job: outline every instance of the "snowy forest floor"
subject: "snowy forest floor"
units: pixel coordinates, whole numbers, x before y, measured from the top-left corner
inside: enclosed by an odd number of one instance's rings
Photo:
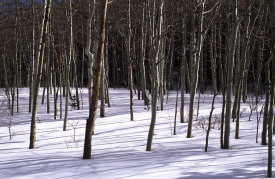
[[[200,99],[200,106],[198,121],[194,121],[192,138],[186,138],[187,128],[187,123],[180,123],[179,118],[180,101],[178,106],[177,125],[177,135],[173,135],[173,124],[175,112],[176,91],[169,92],[165,99],[164,111],[158,111],[154,138],[151,152],[145,151],[150,121],[151,113],[135,95],[134,110],[134,121],[130,122],[129,91],[125,89],[110,89],[110,96],[111,108],[106,107],[106,118],[97,118],[93,140],[91,160],[82,160],[85,126],[88,115],[88,108],[87,89],[82,90],[83,94],[83,109],[75,110],[69,106],[69,118],[67,131],[62,131],[63,119],[58,118],[54,121],[53,110],[53,94],[51,98],[51,111],[48,115],[46,111],[47,104],[41,105],[41,94],[39,99],[37,130],[37,141],[35,149],[28,150],[31,115],[28,111],[28,89],[24,88],[20,90],[20,113],[16,113],[11,119],[12,123],[11,129],[12,137],[10,141],[9,134],[7,112],[2,105],[0,117],[0,179],[11,178],[45,178],[49,179],[60,178],[68,178],[77,179],[81,178],[102,179],[149,179],[153,178],[164,179],[183,179],[187,178],[198,179],[204,178],[215,179],[243,178],[247,179],[258,178],[265,178],[267,165],[267,146],[261,146],[259,133],[259,143],[255,143],[257,123],[256,112],[252,114],[251,121],[248,121],[250,111],[249,102],[241,105],[242,117],[240,123],[240,139],[234,139],[235,123],[231,122],[231,137],[230,142],[231,150],[220,150],[220,118],[222,102],[222,96],[217,96],[215,103],[215,109],[213,118],[215,126],[210,133],[208,152],[204,152],[206,132],[203,128],[206,128],[213,96],[209,94],[201,94]],[[187,116],[189,96],[186,94],[186,100],[185,116]],[[0,103],[5,102],[3,96],[0,95]],[[262,119],[261,117],[259,132],[261,134]],[[65,97],[63,98],[63,118],[64,112]]]

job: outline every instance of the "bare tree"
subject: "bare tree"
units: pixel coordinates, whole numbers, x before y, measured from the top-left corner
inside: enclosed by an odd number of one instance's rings
[[[151,35],[150,39],[151,51],[151,58],[152,78],[152,89],[151,110],[151,120],[147,141],[146,151],[151,151],[155,125],[156,121],[157,103],[159,84],[159,75],[158,70],[159,70],[158,66],[159,60],[161,41],[162,42],[160,37],[161,37],[162,28],[163,20],[163,8],[164,4],[163,0],[157,0],[159,1],[152,0],[148,0],[150,9],[153,12],[157,12],[159,18],[157,19],[151,14],[150,19],[151,17],[151,27],[150,31]],[[156,20],[156,26],[154,26],[155,22]]]
[[[275,92],[275,59],[274,57],[275,49],[272,49],[272,51],[273,51],[271,55],[272,57],[272,69],[273,67],[272,74],[272,78],[270,94],[270,102],[268,118],[268,166],[267,177],[272,177],[272,171],[273,153],[273,139],[272,128],[274,117],[274,104],[275,96],[274,98]]]
[[[66,131],[68,118],[68,113],[69,101],[70,83],[70,75],[72,58],[73,42],[73,19],[72,8],[72,4],[71,0],[69,2],[69,12],[70,30],[69,46],[69,50],[68,57],[66,59],[65,79],[66,81],[66,99],[65,110],[65,114],[63,126],[63,131]]]
[[[195,28],[194,24],[195,18],[199,18],[198,30],[198,34],[195,33],[195,29],[193,29],[192,36],[193,36],[192,41],[191,60],[193,65],[192,70],[191,81],[190,94],[189,113],[188,129],[187,134],[187,138],[191,138],[192,136],[192,130],[193,120],[194,108],[195,96],[197,88],[198,82],[198,78],[199,68],[201,57],[203,42],[203,30],[204,14],[205,0],[201,0],[193,3],[198,3],[200,4],[194,6],[198,7],[199,14],[199,17],[196,17],[196,14],[193,15],[193,18],[192,23],[193,23],[192,27]]]
[[[133,110],[133,105],[134,101],[133,94],[133,61],[131,54],[131,38],[132,34],[131,23],[131,0],[128,0],[128,35],[127,48],[128,66],[128,84],[130,92],[130,113],[131,121],[135,120],[134,119]]]
[[[232,104],[231,100],[232,94],[233,78],[234,58],[236,46],[237,37],[239,25],[238,18],[238,0],[233,0],[231,1],[233,12],[233,24],[232,31],[229,43],[229,55],[228,59],[227,78],[226,97],[226,109],[225,116],[224,145],[224,149],[229,149],[230,135],[230,130],[231,110],[231,104]]]
[[[105,1],[101,1],[100,6],[99,12],[100,14],[99,19],[98,30],[99,34],[98,47],[95,59],[95,68],[94,75],[92,96],[90,101],[89,118],[87,119],[85,137],[84,146],[83,159],[90,159],[91,157],[92,141],[92,137],[94,130],[95,123],[98,104],[99,91],[100,81],[102,70],[102,64],[104,56],[104,46],[106,34],[106,22],[107,10],[108,0],[103,0]]]
[[[30,143],[29,148],[31,149],[35,148],[36,136],[36,124],[38,105],[38,100],[40,84],[44,60],[44,59],[45,37],[47,32],[49,18],[51,7],[52,0],[45,0],[44,3],[44,13],[42,21],[40,25],[40,28],[38,40],[36,44],[36,54],[35,59],[36,63],[34,75],[34,82],[33,89],[34,87],[32,111],[31,124],[30,139]]]

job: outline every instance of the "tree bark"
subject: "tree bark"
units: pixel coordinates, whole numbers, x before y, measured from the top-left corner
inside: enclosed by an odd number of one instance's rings
[[[69,50],[68,57],[66,58],[67,60],[65,72],[66,88],[66,96],[65,113],[63,127],[63,131],[66,131],[67,127],[68,115],[69,99],[70,83],[70,79],[71,63],[72,59],[73,41],[73,23],[72,18],[73,20],[72,8],[72,4],[71,0],[69,1],[69,5],[70,23],[70,35],[69,46]]]
[[[192,130],[193,120],[194,108],[195,96],[197,88],[198,82],[198,76],[200,63],[202,50],[203,42],[203,28],[204,14],[203,16],[204,10],[205,0],[201,0],[199,7],[200,6],[199,28],[199,32],[197,46],[193,50],[197,49],[197,52],[193,51],[194,68],[192,70],[192,76],[190,92],[190,96],[189,113],[189,117],[187,134],[187,138],[191,138],[192,136]],[[196,39],[194,39],[194,44],[196,41]]]
[[[93,69],[96,52],[98,46],[97,45],[98,42],[97,39],[95,39],[94,46],[95,51],[93,52],[91,52],[92,38],[92,31],[91,33],[92,27],[92,22],[93,16],[95,12],[95,0],[92,2],[88,0],[89,4],[89,14],[87,20],[87,36],[85,50],[85,54],[87,55],[88,59],[88,82],[89,106],[91,103],[92,90],[93,80]]]
[[[154,3],[152,8],[153,12],[156,10],[159,18],[157,20],[157,24],[155,28],[154,29],[153,23],[154,25],[155,21],[154,17],[152,17],[152,25],[151,34],[152,32],[151,42],[152,48],[151,54],[152,77],[152,89],[151,116],[151,120],[147,141],[146,151],[151,151],[152,147],[152,143],[154,132],[155,125],[156,121],[157,103],[158,96],[159,82],[159,74],[158,70],[159,57],[161,42],[161,35],[162,29],[163,19],[162,15],[164,3],[163,0],[161,0],[157,2],[159,2],[159,5],[156,9],[156,4]]]
[[[100,108],[100,116],[101,118],[105,117],[105,67],[104,58],[103,56],[102,67],[102,72],[100,82],[100,99],[101,103]]]
[[[263,145],[267,145],[267,138],[268,120],[268,116],[270,104],[270,89],[271,85],[270,76],[270,63],[271,57],[265,64],[265,94],[266,98],[265,98],[264,115],[263,121],[262,134],[262,140],[261,144]]]
[[[274,117],[274,104],[275,96],[274,98],[275,92],[275,59],[273,55],[275,50],[275,49],[271,49],[273,50],[271,57],[272,55],[272,78],[270,94],[270,103],[269,107],[268,122],[268,164],[267,177],[272,177],[272,173],[273,151],[273,141],[272,128]]]
[[[180,122],[183,123],[184,123],[184,118],[185,102],[186,80],[186,67],[185,69],[186,63],[186,19],[187,21],[186,13],[184,14],[183,23],[183,34],[182,38],[183,38],[182,56],[181,67],[180,71],[181,75],[181,100],[180,117]]]
[[[102,0],[100,4],[100,9],[99,13],[100,13],[99,19],[98,30],[99,34],[98,47],[97,51],[96,56],[94,75],[93,87],[92,96],[90,101],[89,118],[87,119],[85,135],[84,146],[83,159],[89,159],[91,158],[92,146],[92,136],[94,129],[97,111],[98,104],[99,90],[100,81],[102,70],[102,63],[104,56],[104,46],[106,34],[106,22],[107,10],[108,0]]]
[[[45,0],[44,11],[44,13],[42,21],[40,26],[40,30],[38,40],[36,51],[36,55],[35,59],[37,62],[35,69],[34,83],[33,88],[34,88],[33,101],[32,111],[31,124],[30,139],[30,143],[29,148],[31,149],[35,148],[36,136],[36,123],[38,104],[38,100],[40,84],[42,74],[42,70],[44,61],[44,57],[45,35],[47,33],[47,29],[48,21],[50,13],[52,0]]]
[[[141,52],[141,78],[142,94],[142,98],[144,101],[144,105],[148,106],[149,105],[149,101],[148,97],[146,93],[146,82],[145,65],[145,58],[146,46],[144,45],[146,41],[146,36],[147,30],[145,20],[147,19],[145,18],[146,14],[145,9],[146,9],[145,5],[146,5],[144,2],[143,15],[142,20],[142,24],[141,31],[142,29],[141,36],[141,48],[140,46]]]
[[[133,60],[131,54],[131,33],[132,35],[131,26],[131,0],[129,0],[128,3],[128,37],[127,48],[128,54],[127,52],[128,62],[128,84],[130,92],[130,118],[132,122],[134,120],[133,109],[134,100],[133,93]]]
[[[233,77],[234,59],[236,42],[237,40],[238,29],[239,27],[239,22],[237,22],[238,12],[237,6],[238,2],[238,0],[232,0],[233,16],[234,21],[233,22],[233,28],[230,40],[229,49],[228,67],[227,72],[227,79],[226,98],[226,107],[225,118],[224,145],[224,149],[229,149],[230,135],[230,129],[231,111],[231,103],[232,105],[231,99],[232,95]]]
[[[215,102],[215,99],[217,95],[217,93],[214,93],[213,100],[212,99],[212,103],[211,107],[212,105],[211,109],[208,121],[208,127],[206,137],[205,152],[207,152],[208,148],[208,143],[210,131],[211,129],[212,115],[215,108],[214,106]]]

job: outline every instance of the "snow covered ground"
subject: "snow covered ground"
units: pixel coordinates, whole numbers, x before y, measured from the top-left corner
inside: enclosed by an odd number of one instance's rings
[[[240,126],[240,133],[241,139],[234,139],[235,123],[231,123],[231,139],[230,143],[231,149],[221,151],[219,141],[220,130],[217,123],[214,130],[211,129],[208,152],[204,152],[205,140],[206,133],[203,129],[204,121],[208,118],[211,105],[212,95],[201,95],[198,121],[194,121],[193,133],[194,137],[190,139],[186,138],[187,128],[187,123],[179,124],[179,110],[177,117],[177,135],[173,135],[173,124],[175,109],[176,91],[170,92],[165,101],[165,110],[157,112],[157,123],[151,152],[145,151],[150,121],[150,111],[146,110],[142,101],[138,101],[135,95],[134,110],[134,121],[130,122],[129,107],[129,92],[124,89],[110,89],[111,103],[111,108],[106,107],[106,118],[97,118],[92,149],[92,160],[82,160],[85,126],[85,121],[88,115],[87,89],[83,89],[84,108],[80,110],[69,109],[68,131],[62,131],[63,119],[54,120],[53,113],[53,98],[51,98],[51,112],[46,114],[46,103],[39,106],[37,126],[37,138],[36,149],[29,150],[29,132],[31,115],[28,111],[28,89],[20,89],[20,113],[12,117],[12,140],[9,139],[8,120],[5,116],[0,115],[0,179],[47,178],[47,179],[62,178],[83,179],[81,178],[100,179],[182,179],[188,178],[197,179],[203,178],[216,179],[243,178],[247,179],[258,178],[265,178],[267,165],[267,146],[261,146],[259,137],[259,143],[255,143],[257,120],[254,112],[250,122],[248,118],[250,111],[249,104],[241,104],[242,116]],[[215,118],[218,122],[221,111],[221,96],[218,96],[215,103]],[[188,104],[184,111],[188,111]],[[187,95],[186,105],[189,99]],[[2,103],[4,97],[0,97]]]

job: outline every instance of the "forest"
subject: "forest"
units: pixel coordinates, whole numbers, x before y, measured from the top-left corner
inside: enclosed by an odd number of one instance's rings
[[[65,137],[66,148],[69,149],[70,143],[74,143],[78,149],[77,155],[92,163],[96,156],[97,140],[106,121],[104,132],[113,131],[113,124],[106,122],[110,116],[114,126],[119,124],[128,126],[127,133],[135,131],[141,132],[137,126],[130,129],[146,116],[147,122],[143,124],[143,137],[145,156],[150,151],[157,157],[154,148],[154,142],[158,137],[160,121],[169,118],[170,122],[169,137],[182,134],[180,139],[176,143],[187,140],[191,141],[199,138],[204,150],[199,152],[208,152],[211,147],[211,135],[215,136],[215,150],[230,152],[242,142],[235,142],[243,139],[243,128],[250,126],[252,138],[246,141],[265,148],[266,159],[264,177],[272,177],[273,159],[273,135],[275,131],[274,109],[275,91],[275,2],[271,0],[0,0],[0,143],[7,148],[0,148],[4,152],[17,136],[24,136],[24,145],[28,144],[28,153],[40,149],[43,136],[56,130],[63,130],[57,135],[62,136],[68,131],[72,132],[69,143]],[[41,135],[43,122],[53,126]],[[101,175],[99,171],[97,178],[116,178],[111,175]],[[21,134],[15,133],[15,126],[22,129]],[[4,175],[0,178],[19,177],[15,175]],[[99,156],[110,152],[107,147]],[[203,132],[203,136],[196,136],[199,130]],[[154,178],[144,173],[143,178]],[[180,178],[172,175],[166,178]],[[84,178],[92,177],[85,174]],[[82,137],[77,141],[76,136]],[[129,135],[122,131],[122,135]]]

